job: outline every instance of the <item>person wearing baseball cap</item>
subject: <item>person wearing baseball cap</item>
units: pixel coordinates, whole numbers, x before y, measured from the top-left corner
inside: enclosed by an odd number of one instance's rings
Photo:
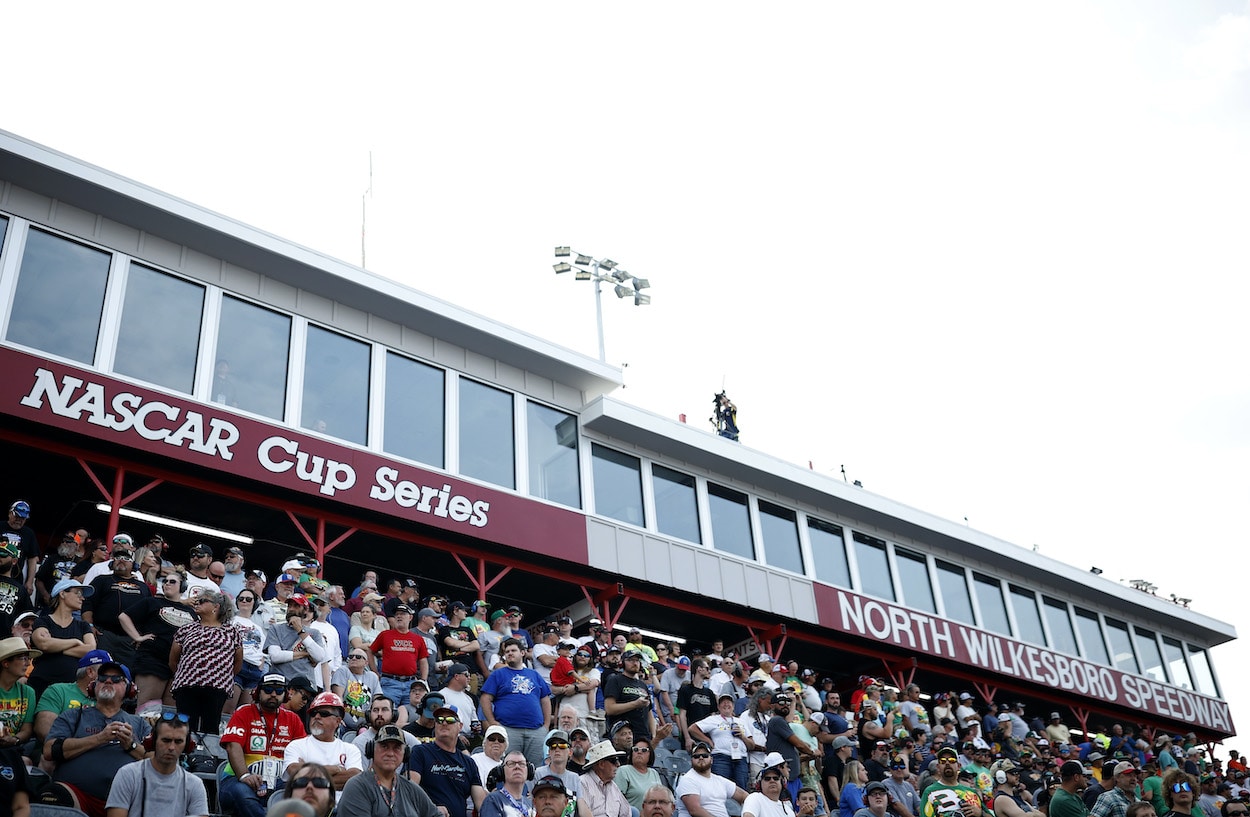
[[[937,774],[935,780],[927,786],[921,796],[921,809],[924,817],[938,817],[942,815],[969,817],[990,817],[990,812],[984,806],[981,796],[974,783],[970,785],[960,781],[959,753],[952,747],[944,746],[936,752]]]
[[[360,750],[352,743],[336,738],[346,709],[341,698],[333,692],[323,692],[316,696],[309,705],[309,735],[288,743],[284,756],[284,769],[306,762],[321,763],[330,774],[336,789],[342,789],[345,783],[363,770],[363,760]]]
[[[77,661],[76,681],[53,684],[47,687],[39,698],[38,704],[34,711],[34,734],[41,741],[45,739],[52,724],[58,715],[67,710],[93,704],[93,700],[88,693],[91,686],[95,681],[99,666],[114,661],[107,651],[97,649],[89,652]]]
[[[531,791],[531,797],[533,802],[535,817],[561,817],[568,806],[570,798],[570,793],[567,786],[560,777],[553,775],[544,775],[534,782]]]
[[[28,523],[31,511],[29,503],[23,500],[18,500],[10,505],[8,520],[8,530],[4,532],[16,537],[18,548],[17,560],[19,567],[17,577],[21,579],[23,570],[25,577],[24,585],[28,597],[34,594],[35,577],[38,567],[39,549],[35,533]],[[9,632],[6,626],[3,632]]]
[[[379,728],[373,747],[372,774],[355,776],[347,781],[338,800],[337,813],[344,815],[367,815],[371,817],[390,817],[394,815],[413,815],[417,817],[439,817],[442,813],[422,787],[397,772],[404,763],[406,742],[402,732],[397,726],[387,724]]]
[[[1091,817],[1119,817],[1127,812],[1127,807],[1139,799],[1137,795],[1138,782],[1136,765],[1129,761],[1121,761],[1113,767],[1111,781],[1112,787],[1099,795],[1090,811]]]
[[[434,741],[420,743],[411,750],[408,771],[409,777],[427,792],[446,817],[467,817],[466,801],[471,801],[475,812],[480,814],[486,794],[477,764],[461,752],[459,739],[461,722],[457,710],[452,706],[444,703],[433,708]],[[520,783],[524,783],[526,767],[522,761]],[[508,768],[509,757],[504,755],[505,774]]]
[[[412,681],[419,678],[428,682],[429,664],[429,650],[425,637],[410,629],[414,611],[405,604],[397,603],[388,617],[391,627],[378,633],[368,647],[377,658],[382,692],[392,699],[396,707],[409,700]]]

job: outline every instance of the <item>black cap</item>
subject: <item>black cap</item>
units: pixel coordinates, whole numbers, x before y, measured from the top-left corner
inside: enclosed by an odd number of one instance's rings
[[[561,778],[554,775],[546,775],[533,783],[531,791],[532,795],[544,790],[551,790],[567,797],[569,793],[564,783]]]

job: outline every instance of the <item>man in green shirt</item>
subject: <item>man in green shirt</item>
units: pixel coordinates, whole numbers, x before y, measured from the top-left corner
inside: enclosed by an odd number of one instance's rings
[[[960,770],[958,752],[952,747],[944,747],[937,752],[938,779],[926,787],[921,797],[921,817],[993,817],[993,813],[988,809],[975,786],[963,785],[958,778]]]
[[[1155,761],[1151,760],[1144,767],[1148,775],[1142,782],[1142,798],[1151,803],[1159,817],[1166,813],[1167,808],[1163,794],[1163,784],[1158,765]]]
[[[34,710],[34,733],[40,741],[45,739],[52,724],[60,714],[71,709],[94,705],[94,701],[88,694],[89,687],[96,679],[98,666],[112,661],[111,655],[105,650],[92,650],[79,659],[75,682],[58,683],[48,686],[39,698],[38,705]]]
[[[1086,817],[1089,813],[1080,795],[1087,786],[1085,767],[1079,761],[1071,760],[1065,762],[1060,769],[1060,785],[1052,796],[1048,811],[1049,817]]]

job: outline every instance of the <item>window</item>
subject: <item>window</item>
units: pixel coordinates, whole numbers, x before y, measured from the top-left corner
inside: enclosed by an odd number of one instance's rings
[[[954,564],[938,560],[936,564],[939,587],[944,605],[946,618],[975,626],[975,621],[964,568]]]
[[[709,505],[712,528],[712,545],[718,550],[752,560],[755,558],[746,494],[709,483],[708,487]]]
[[[886,550],[886,543],[882,540],[855,532],[853,537],[861,588],[867,594],[892,601],[896,600]]]
[[[1112,665],[1102,634],[1096,613],[1079,608],[1075,608],[1075,618],[1084,651],[1084,657],[1090,661],[1104,665]]]
[[[1049,597],[1043,597],[1043,606],[1052,641],[1052,646],[1057,650],[1074,656],[1079,655],[1072,624],[1066,604],[1056,599]]]
[[[645,520],[642,495],[641,468],[639,459],[602,446],[592,442],[591,447],[595,510],[598,514],[641,527],[645,526]]]
[[[211,400],[281,421],[284,416],[291,324],[290,317],[226,296],[222,300]]]
[[[1163,658],[1154,633],[1150,631],[1134,626],[1133,630],[1137,653],[1141,660],[1143,673],[1157,681],[1167,683],[1168,679],[1163,666]]]
[[[905,603],[910,607],[932,613],[937,612],[925,556],[896,546],[895,551],[895,563],[897,567]]]
[[[797,527],[797,517],[795,512],[760,500],[759,513],[762,539],[765,547],[765,556],[768,564],[778,568],[801,574],[804,570]]]
[[[992,631],[1005,635],[1011,635],[1002,592],[1001,584],[998,579],[981,574],[973,573],[974,587],[981,615],[981,626]]]
[[[4,244],[4,240],[7,234],[8,219],[0,215],[0,250],[2,250]]]
[[[445,465],[445,377],[442,370],[388,351],[386,357],[383,444],[384,450],[395,455],[441,468]]]
[[[94,364],[98,337],[111,258],[110,254],[34,229],[30,229],[20,267],[7,335],[8,340],[81,363]]]
[[[1168,672],[1173,684],[1184,689],[1193,689],[1193,687],[1188,668],[1185,662],[1183,646],[1180,641],[1165,636],[1162,640]]]
[[[657,528],[665,535],[698,543],[702,542],[694,477],[654,464],[652,469]]]
[[[1012,584],[1009,589],[1012,607],[1018,630],[1017,635],[1021,640],[1034,645],[1043,646],[1047,644],[1036,597],[1032,591]]]
[[[363,445],[367,442],[368,409],[370,366],[370,345],[310,324],[307,332],[301,427]]]
[[[529,469],[529,491],[531,495],[576,508],[581,508],[577,417],[530,401],[527,405],[527,422]]]
[[[1112,664],[1116,668],[1127,672],[1138,673],[1139,669],[1133,652],[1128,630],[1127,624],[1111,618],[1105,619],[1107,637],[1111,652]]]
[[[462,378],[459,391],[460,399],[459,447],[461,472],[468,476],[508,488],[515,488],[515,457],[513,415],[513,396],[509,393]]]
[[[808,517],[808,531],[816,580],[832,585],[851,589],[850,573],[846,555],[842,527]]]
[[[1215,696],[1219,694],[1206,650],[1196,645],[1188,644],[1189,662],[1197,691],[1203,694]]]
[[[114,364],[116,372],[189,394],[193,392],[204,302],[204,287],[132,262],[128,275]]]

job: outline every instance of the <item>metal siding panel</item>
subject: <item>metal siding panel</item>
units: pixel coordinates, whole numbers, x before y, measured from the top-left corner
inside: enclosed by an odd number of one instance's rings
[[[770,601],[774,613],[792,618],[794,606],[791,594],[790,582],[787,576],[769,571],[767,575],[767,584]]]
[[[496,361],[495,366],[495,376],[498,383],[508,388],[518,391],[524,391],[525,385],[525,374],[523,370],[502,362]]]
[[[684,589],[689,588],[693,583],[692,579],[696,576],[696,550],[688,546],[676,544],[670,544],[670,562],[673,575],[679,577],[679,581],[673,581],[670,586],[680,586]]]
[[[642,537],[643,570],[647,580],[667,587],[673,586],[673,556],[676,548],[668,542],[654,537]]]
[[[9,194],[6,200],[6,209],[18,216],[28,218],[41,224],[48,224],[51,218],[52,200],[48,197],[37,194],[16,185],[11,185]]]
[[[247,269],[226,263],[223,267],[223,286],[229,291],[252,297],[260,296],[261,279],[260,275]]]
[[[99,241],[106,246],[121,252],[132,254],[136,253],[139,245],[139,231],[135,229],[108,219],[103,219],[100,226],[99,235]],[[221,264],[218,260],[216,264],[219,277]]]
[[[462,347],[435,338],[431,357],[436,361],[451,368],[466,372],[466,364],[465,360],[466,350]]]
[[[496,371],[496,360],[468,350],[464,355],[464,373],[480,378],[493,383]]]
[[[260,282],[261,296],[266,302],[282,309],[294,311],[298,308],[299,292],[296,288],[263,276]]]
[[[555,402],[555,393],[554,382],[550,379],[527,371],[523,372],[524,382],[524,390],[529,394],[546,401]]]
[[[142,245],[139,255],[144,259],[171,269],[176,269],[180,267],[182,258],[182,246],[152,234],[143,234]]]
[[[793,617],[800,620],[810,622],[817,622],[817,616],[814,590],[812,582],[798,579],[790,578],[791,594],[794,607]]]
[[[56,207],[56,216],[54,226],[69,233],[94,240],[96,237],[97,215],[59,201]]]
[[[745,575],[745,583],[744,594],[739,598],[744,598],[748,606],[764,611],[775,612],[772,605],[772,601],[769,594],[767,571],[754,564],[743,563]]]
[[[218,259],[188,248],[185,252],[181,272],[206,283],[217,284],[221,282],[222,274],[222,262]]]
[[[434,339],[430,336],[415,329],[401,325],[401,348],[429,360],[436,360]]]
[[[686,579],[683,589],[693,590],[702,594],[716,598],[722,598],[725,591],[726,583],[722,574],[722,561],[718,555],[709,550],[696,549],[694,552],[695,564],[693,575]]]
[[[362,311],[335,301],[333,308],[335,326],[352,333],[359,335],[368,335],[368,314]]]
[[[368,334],[379,342],[398,349],[401,342],[402,334],[400,324],[372,315],[368,315]]]
[[[579,389],[557,382],[554,385],[554,402],[562,406],[578,411],[583,408],[584,399],[582,393]]]
[[[747,578],[744,568],[745,564],[733,559],[716,556],[720,564],[718,573],[721,579],[722,586],[721,591],[716,598],[734,601],[740,601],[746,597],[747,585]]]
[[[333,312],[334,302],[328,298],[303,290],[299,290],[297,296],[297,309],[304,315],[313,320],[328,324],[333,324]]]
[[[587,527],[588,562],[590,566],[611,572],[619,572],[618,564],[615,527],[608,525],[596,520],[587,518]]]

